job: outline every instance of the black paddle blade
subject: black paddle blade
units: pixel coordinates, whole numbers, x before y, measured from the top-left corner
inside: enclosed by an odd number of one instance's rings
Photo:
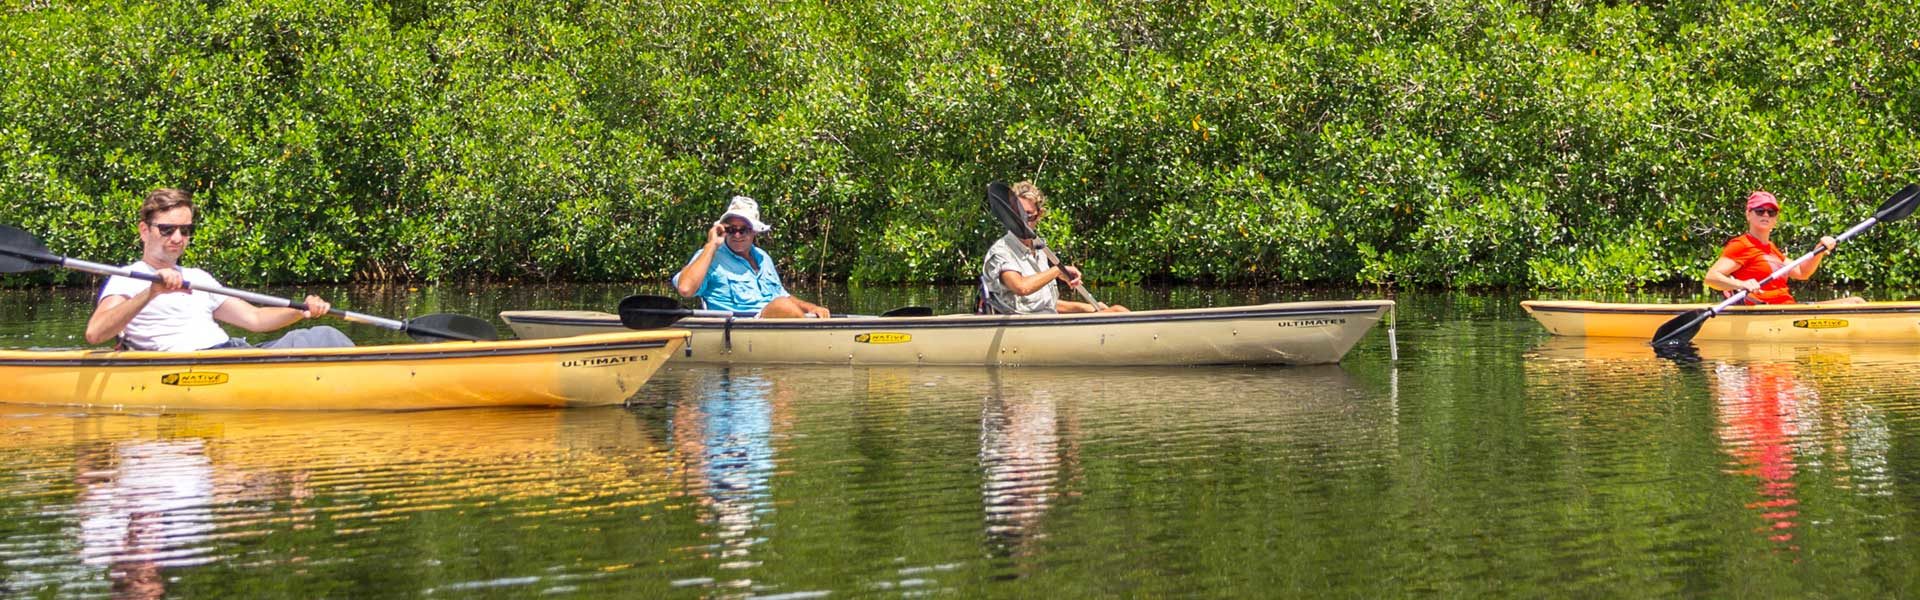
[[[1696,309],[1676,316],[1660,326],[1656,331],[1651,344],[1656,347],[1688,345],[1698,332],[1700,327],[1713,314],[1707,309]]]
[[[934,311],[931,307],[917,306],[907,306],[893,309],[885,312],[880,315],[882,317],[930,317],[935,315]]]
[[[1698,348],[1690,343],[1676,343],[1668,345],[1655,345],[1653,349],[1657,357],[1671,361],[1683,368],[1691,367],[1696,369],[1702,361]]]
[[[436,313],[408,320],[405,325],[405,331],[417,341],[429,343],[448,341],[490,341],[498,339],[496,328],[488,321],[465,315],[449,313]]]
[[[1022,239],[1031,239],[1036,236],[1026,221],[1024,212],[1013,197],[1010,186],[1004,182],[994,181],[987,186],[986,203],[990,211],[1007,231]]]
[[[57,257],[53,257],[38,239],[25,231],[10,226],[0,225],[0,273],[19,273],[35,271],[57,263]]]
[[[665,296],[643,295],[635,295],[624,298],[619,304],[618,311],[623,325],[628,328],[637,330],[654,329],[669,326],[691,313],[676,300]]]
[[[1888,223],[1904,219],[1915,211],[1916,207],[1920,207],[1920,184],[1908,184],[1888,199],[1875,213],[1875,217],[1879,222]]]

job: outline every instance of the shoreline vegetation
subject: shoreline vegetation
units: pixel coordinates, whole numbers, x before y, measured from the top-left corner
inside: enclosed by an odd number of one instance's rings
[[[1775,237],[1791,255],[1867,216],[1884,197],[1920,176],[1920,16],[1905,2],[1446,3],[1442,2],[755,2],[238,0],[21,4],[0,10],[0,221],[36,234],[56,253],[118,265],[138,259],[131,221],[142,193],[157,186],[190,188],[204,209],[190,260],[235,285],[302,282],[661,281],[681,266],[733,193],[757,197],[775,230],[764,241],[789,277],[867,284],[971,281],[997,226],[981,202],[987,181],[1035,179],[1053,199],[1039,231],[1097,281],[1627,290],[1697,280],[1725,240],[1743,231],[1739,201],[1753,188],[1776,192],[1786,215]],[[1920,234],[1904,224],[1861,235],[1822,267],[1819,283],[1855,288],[1920,286]],[[0,282],[92,285],[83,273],[0,277]]]

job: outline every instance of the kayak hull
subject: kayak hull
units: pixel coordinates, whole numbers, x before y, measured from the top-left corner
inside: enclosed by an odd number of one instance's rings
[[[1920,302],[1883,302],[1846,305],[1789,304],[1785,305],[1734,306],[1703,323],[1693,339],[1715,341],[1920,343]],[[1710,304],[1622,304],[1579,301],[1523,301],[1522,307],[1554,335],[1577,337],[1631,338],[1650,341],[1658,327],[1682,313],[1710,308]]]
[[[665,330],[557,339],[272,350],[256,349],[180,352],[74,350],[66,351],[0,351],[0,403],[168,410],[235,409],[311,410],[409,410],[494,406],[566,407],[617,404],[632,396],[687,340],[685,331]]]
[[[978,365],[1074,365],[1323,364],[1338,362],[1393,305],[1391,300],[1280,303],[1253,306],[1065,315],[951,315],[928,317],[853,317],[826,319],[685,318],[674,325],[692,331],[692,339],[677,361],[725,364]],[[500,315],[521,338],[550,338],[623,329],[617,315],[587,311],[507,311]]]
[[[1551,336],[1536,344],[1527,354],[1528,358],[1573,363],[1635,361],[1656,361],[1670,366],[1676,363],[1667,358],[1685,357],[1711,361],[1741,363],[1807,363],[1827,366],[1846,365],[1852,368],[1876,365],[1891,369],[1908,367],[1920,357],[1920,343],[1818,343],[1693,340],[1686,353],[1664,355],[1649,347],[1646,340],[1611,337],[1586,337]]]

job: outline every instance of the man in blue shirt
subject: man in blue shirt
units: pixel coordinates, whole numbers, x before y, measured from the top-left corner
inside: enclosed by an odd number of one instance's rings
[[[708,230],[707,242],[671,280],[675,290],[683,297],[701,297],[706,309],[748,313],[768,318],[831,317],[827,308],[798,299],[787,292],[769,254],[755,246],[756,237],[771,228],[760,220],[757,201],[744,196],[734,196],[722,218]]]

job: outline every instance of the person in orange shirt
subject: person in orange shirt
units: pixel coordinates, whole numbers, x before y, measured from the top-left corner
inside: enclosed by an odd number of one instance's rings
[[[1747,197],[1745,214],[1749,228],[1746,233],[1732,239],[1726,244],[1720,257],[1705,274],[1704,281],[1707,286],[1726,293],[1729,297],[1740,290],[1748,291],[1747,304],[1789,304],[1797,302],[1789,292],[1787,279],[1807,280],[1816,272],[1824,257],[1832,252],[1838,241],[1830,236],[1820,238],[1819,245],[1827,250],[1789,272],[1786,277],[1760,284],[1760,280],[1787,264],[1788,260],[1780,249],[1770,241],[1770,234],[1778,223],[1780,207],[1774,195],[1765,191],[1754,191]],[[1864,298],[1851,296],[1814,303],[1819,304],[1841,303],[1850,304],[1866,302]]]

